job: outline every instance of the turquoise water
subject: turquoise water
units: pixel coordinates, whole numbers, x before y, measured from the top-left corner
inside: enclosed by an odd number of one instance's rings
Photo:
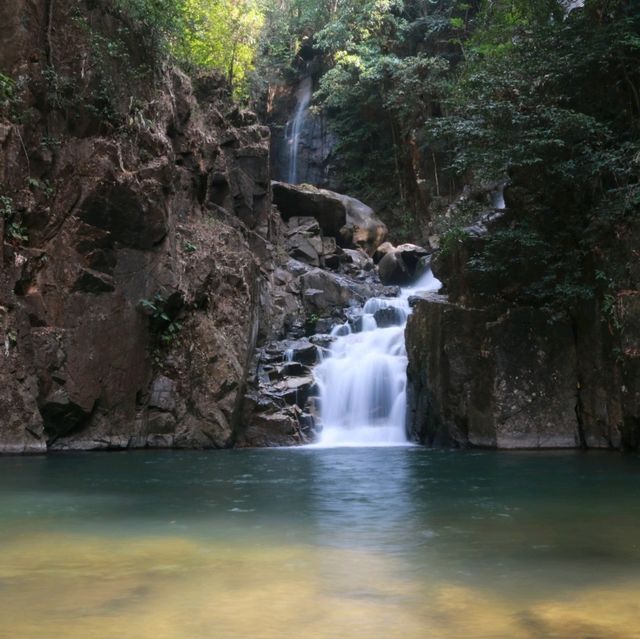
[[[0,637],[57,639],[132,638],[198,639],[320,637],[453,639],[640,638],[640,458],[610,453],[529,453],[437,451],[409,448],[377,448],[100,453],[0,458]]]

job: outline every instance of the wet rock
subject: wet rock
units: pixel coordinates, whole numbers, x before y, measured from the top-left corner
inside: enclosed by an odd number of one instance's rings
[[[311,430],[313,426],[313,417],[293,408],[287,408],[276,412],[268,413],[256,413],[252,418],[251,422],[236,443],[237,447],[260,447],[289,446],[293,444],[302,444],[311,442]]]
[[[379,245],[373,255],[373,260],[375,264],[378,264],[383,257],[389,253],[393,252],[396,248],[391,243],[387,241]]]
[[[148,417],[146,431],[147,436],[151,435],[155,436],[164,435],[170,435],[175,433],[176,425],[176,420],[174,416],[166,412],[159,412],[151,411]],[[153,447],[162,447],[163,441],[155,441],[150,445]]]
[[[310,313],[316,313],[321,314],[330,313],[337,307],[342,307],[364,302],[363,290],[358,290],[354,284],[343,277],[317,269],[306,274],[301,277],[303,293],[303,303]]]
[[[429,264],[424,260],[428,259],[429,253],[424,248],[411,244],[403,244],[388,252],[381,258],[378,264],[378,272],[381,282],[385,284],[405,286],[410,284],[425,271]]]
[[[406,264],[397,253],[392,252],[385,255],[378,264],[378,274],[382,283],[403,286],[408,285],[413,279],[412,274]]]
[[[313,365],[316,361],[317,353],[316,346],[308,340],[302,339],[300,340],[286,340],[267,345],[265,352],[271,361],[284,362],[294,362],[308,366]]]
[[[405,315],[399,309],[390,307],[377,310],[374,314],[374,318],[378,327],[383,328],[394,326],[401,326],[405,320]]]

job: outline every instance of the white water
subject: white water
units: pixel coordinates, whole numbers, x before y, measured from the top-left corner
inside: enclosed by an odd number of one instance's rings
[[[312,81],[311,77],[306,77],[301,82],[297,92],[297,102],[296,109],[293,120],[289,122],[287,126],[286,141],[288,149],[289,160],[288,177],[288,182],[295,185],[297,181],[298,156],[300,141],[300,136],[311,99],[312,93]]]
[[[504,196],[504,186],[500,186],[497,190],[493,192],[492,197],[492,205],[494,209],[499,210],[504,210],[506,207]]]
[[[349,324],[337,325],[331,332],[336,338],[331,347],[329,356],[315,368],[314,373],[320,393],[320,416],[323,429],[317,446],[383,446],[407,444],[405,425],[406,413],[406,376],[407,358],[404,339],[404,332],[407,318],[410,313],[409,296],[421,291],[437,291],[442,284],[429,271],[411,287],[403,289],[398,298],[372,298],[364,305],[361,332],[352,332]],[[382,308],[395,308],[402,325],[383,328],[378,327],[373,313]]]

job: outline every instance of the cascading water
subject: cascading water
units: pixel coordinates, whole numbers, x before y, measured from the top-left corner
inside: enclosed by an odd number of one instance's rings
[[[500,186],[498,189],[491,194],[491,199],[493,208],[497,210],[504,210],[506,207],[504,195],[504,186]]]
[[[331,347],[329,356],[316,367],[314,372],[320,398],[320,415],[323,428],[318,446],[368,446],[401,445],[407,443],[405,428],[406,406],[406,376],[407,358],[404,340],[404,332],[407,318],[410,312],[409,296],[421,291],[437,291],[442,284],[429,271],[411,287],[403,289],[398,298],[372,298],[364,305],[360,331],[353,332],[349,323],[335,326],[331,334],[336,338]],[[384,313],[378,314],[378,318],[386,317],[386,323],[394,322],[392,326],[379,327],[374,315],[384,309]]]
[[[292,184],[297,184],[298,157],[300,141],[300,136],[304,126],[305,119],[311,99],[312,93],[312,81],[311,77],[305,77],[300,84],[297,93],[297,103],[294,118],[287,125],[286,140],[288,151],[289,160],[287,181]]]

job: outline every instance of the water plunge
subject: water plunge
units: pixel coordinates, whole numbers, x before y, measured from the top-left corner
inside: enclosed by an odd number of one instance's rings
[[[306,116],[311,99],[312,93],[312,81],[311,77],[305,77],[300,84],[297,93],[297,100],[296,109],[293,120],[288,122],[286,132],[286,142],[288,151],[289,161],[288,174],[287,181],[292,184],[296,184],[298,180],[298,156],[300,140],[300,136],[304,126]]]
[[[319,442],[319,446],[378,446],[407,444],[405,427],[406,411],[406,375],[407,359],[404,338],[406,322],[410,313],[409,296],[421,291],[437,291],[442,285],[429,270],[413,286],[403,289],[397,298],[372,298],[365,304],[358,331],[353,331],[349,323],[335,326],[331,334],[336,338],[331,347],[329,356],[316,367],[314,373],[320,396],[320,415],[323,428]]]

